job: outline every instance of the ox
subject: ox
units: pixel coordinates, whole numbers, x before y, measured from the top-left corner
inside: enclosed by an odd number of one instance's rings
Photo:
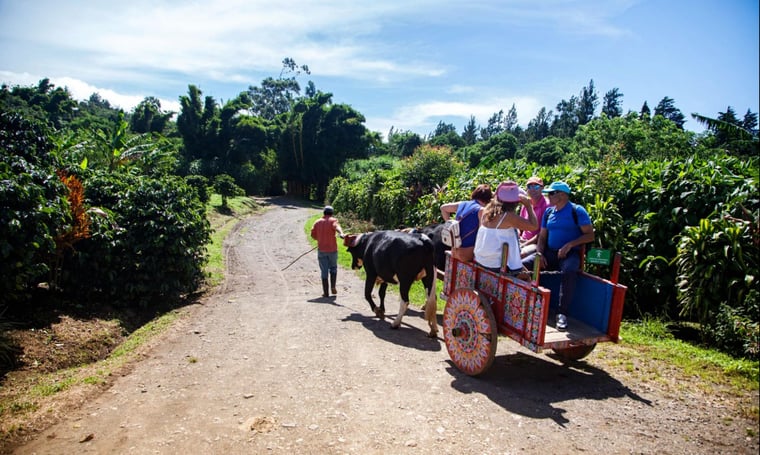
[[[385,316],[384,300],[388,283],[399,285],[401,300],[398,315],[392,324],[392,328],[398,328],[409,305],[409,291],[413,282],[421,279],[428,295],[424,307],[426,319],[430,328],[429,337],[437,337],[435,276],[433,244],[429,237],[423,234],[394,231],[376,231],[363,234],[345,236],[344,244],[352,256],[352,269],[358,269],[364,266],[366,275],[365,288],[365,297],[374,313],[382,320]],[[376,306],[371,294],[376,283],[380,283],[379,293],[380,305]]]
[[[422,228],[415,229],[414,232],[419,232],[428,236],[432,240],[434,249],[434,263],[436,268],[442,272],[445,271],[446,261],[445,252],[452,249],[444,243],[442,239],[442,230],[445,223],[438,223],[429,225]]]

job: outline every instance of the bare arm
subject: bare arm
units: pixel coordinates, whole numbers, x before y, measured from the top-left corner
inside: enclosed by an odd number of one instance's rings
[[[534,236],[527,240],[525,240],[521,239],[521,246],[523,247],[536,244],[538,239],[538,235],[534,235]]]
[[[336,221],[335,224],[335,229],[338,233],[341,239],[342,238],[343,238],[345,234],[344,233],[338,221]]]
[[[566,243],[563,247],[559,249],[558,256],[563,259],[571,249],[578,246],[593,242],[595,238],[595,232],[592,224],[580,226],[580,228],[582,235],[571,241]]]
[[[528,220],[514,213],[510,213],[507,218],[512,226],[524,231],[531,231],[539,228],[538,221],[530,199],[527,195],[521,195],[521,202],[526,208],[528,215]]]
[[[460,202],[451,202],[453,203],[448,203],[441,205],[440,210],[444,221],[448,221],[451,217],[451,215],[456,213]]]

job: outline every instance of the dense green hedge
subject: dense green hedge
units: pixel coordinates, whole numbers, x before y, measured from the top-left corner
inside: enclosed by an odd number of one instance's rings
[[[48,130],[42,125],[28,122],[18,115],[3,113],[0,117],[0,293],[3,297],[0,313],[12,305],[34,305],[30,291],[45,282],[64,299],[75,300],[82,304],[157,305],[173,303],[186,294],[195,291],[203,280],[203,268],[206,257],[206,245],[210,240],[210,228],[198,190],[180,177],[162,174],[144,175],[140,163],[115,169],[88,169],[69,165],[65,171],[70,175],[75,174],[84,187],[84,206],[80,212],[89,216],[76,218],[70,199],[70,190],[56,173],[66,167],[57,155]],[[67,236],[82,218],[90,218],[89,235]]]
[[[523,184],[530,175],[540,175],[547,184],[555,180],[564,180],[573,188],[572,200],[588,208],[597,233],[596,245],[622,252],[624,258],[621,279],[629,287],[624,316],[631,318],[653,315],[667,319],[702,323],[704,339],[740,355],[758,355],[757,295],[750,292],[758,283],[758,215],[760,211],[760,195],[758,191],[758,159],[731,156],[717,150],[710,152],[700,151],[693,156],[661,160],[624,160],[614,153],[584,165],[538,166],[520,159],[506,160],[489,167],[457,171],[440,183],[442,187],[416,197],[417,186],[407,185],[404,196],[398,182],[405,181],[398,168],[372,172],[357,180],[342,177],[331,181],[328,199],[339,211],[354,211],[360,218],[371,219],[381,228],[392,228],[402,224],[420,226],[441,221],[439,208],[442,203],[468,199],[471,190],[481,182],[495,187],[501,181],[511,179]],[[382,211],[406,215],[390,223],[377,223],[382,217],[366,215]],[[394,191],[393,205],[383,196],[389,187]],[[405,198],[408,207],[397,206]]]
[[[451,153],[448,148],[423,145],[412,156],[389,165],[386,158],[376,158],[367,160],[368,165],[364,166],[350,161],[348,177],[335,177],[327,187],[326,198],[338,211],[351,212],[361,219],[370,220],[378,227],[391,229],[419,224],[418,211],[415,207],[417,200],[441,189],[437,186],[460,172],[463,166]]]
[[[154,177],[121,173],[92,172],[85,174],[87,206],[101,208],[107,217],[94,217],[92,237],[78,243],[76,254],[68,256],[63,268],[60,286],[69,294],[91,301],[102,301],[118,305],[156,305],[172,302],[183,295],[195,291],[203,280],[203,268],[206,258],[206,245],[210,240],[210,226],[205,216],[205,206],[198,197],[197,192],[180,177],[171,176]]]
[[[26,121],[17,114],[1,113],[0,118],[0,293],[3,302],[9,305],[18,304],[28,298],[30,289],[39,282],[46,280],[56,248],[54,237],[68,222],[69,214],[65,197],[65,187],[56,174],[56,158],[51,152],[53,147],[47,137],[48,132],[43,125]]]

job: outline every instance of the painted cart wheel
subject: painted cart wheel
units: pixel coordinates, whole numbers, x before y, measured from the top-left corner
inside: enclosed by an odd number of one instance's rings
[[[588,345],[583,345],[560,349],[553,349],[554,351],[560,359],[567,362],[579,360],[585,357],[593,351],[597,343],[595,343]]]
[[[475,290],[465,288],[457,289],[448,296],[443,315],[443,331],[444,341],[450,357],[459,370],[468,375],[476,376],[486,371],[493,362],[497,348],[498,330],[495,318],[489,304]]]

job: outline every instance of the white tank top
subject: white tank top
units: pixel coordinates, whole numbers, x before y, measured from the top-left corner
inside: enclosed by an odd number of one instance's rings
[[[522,269],[522,263],[519,242],[517,231],[514,227],[504,228],[489,228],[482,225],[478,231],[474,248],[474,260],[485,267],[492,268],[497,268],[501,267],[502,244],[506,243],[509,245],[508,260],[508,269],[513,270]],[[497,225],[501,224],[505,215],[504,214]]]

